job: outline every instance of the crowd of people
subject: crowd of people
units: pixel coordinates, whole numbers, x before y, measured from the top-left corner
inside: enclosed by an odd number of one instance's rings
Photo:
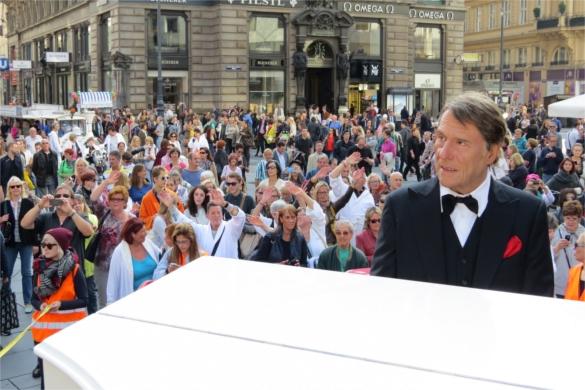
[[[422,181],[435,176],[434,146],[436,125],[422,109],[411,113],[405,108],[398,112],[370,107],[362,113],[329,113],[326,108],[311,106],[308,111],[289,117],[258,114],[237,107],[199,114],[190,109],[168,110],[161,115],[146,109],[136,113],[125,107],[97,115],[91,136],[82,142],[74,135],[62,138],[58,124],[49,127],[41,123],[4,120],[0,145],[0,219],[5,246],[2,250],[4,284],[9,286],[16,259],[20,257],[25,312],[37,316],[49,304],[52,315],[39,322],[32,338],[39,343],[63,324],[82,318],[81,310],[92,313],[204,255],[266,262],[344,272],[370,267],[375,251],[387,195],[399,190],[405,180]],[[585,136],[581,120],[568,134],[566,150],[561,150],[560,122],[543,111],[522,106],[508,112],[508,134],[490,171],[492,178],[535,195],[549,206],[549,233],[555,268],[555,296],[584,300],[582,266],[585,253],[583,218],[583,148]],[[263,157],[253,170],[251,153]],[[32,374],[38,377],[43,373],[41,363]],[[254,183],[254,190],[248,193],[248,183]],[[99,149],[107,157],[99,159]]]

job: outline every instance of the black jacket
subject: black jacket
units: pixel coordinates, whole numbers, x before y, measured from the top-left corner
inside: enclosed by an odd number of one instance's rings
[[[36,177],[37,185],[39,187],[44,187],[46,184],[46,180],[48,176],[47,171],[47,166],[52,163],[52,175],[54,179],[56,185],[58,181],[58,158],[56,154],[52,151],[48,154],[43,151],[39,152],[35,153],[33,157],[32,170]]]
[[[482,234],[479,242],[474,274],[469,287],[546,296],[552,296],[554,283],[545,204],[535,196],[492,180],[490,185],[487,207],[482,215]],[[386,200],[382,218],[382,223],[372,264],[371,275],[446,284],[447,279],[441,215],[439,181],[434,178],[391,193]],[[522,243],[518,251],[504,259],[504,254],[509,245],[513,245],[514,241]]]
[[[34,203],[28,198],[23,198],[21,202],[18,221],[15,221],[14,212],[10,200],[7,199],[0,204],[0,215],[9,214],[9,220],[6,222],[11,225],[13,230],[15,225],[18,224],[19,230],[20,242],[29,245],[34,245],[36,236],[35,236],[35,229],[24,229],[20,224],[21,220],[28,211],[34,207]],[[12,246],[14,238],[14,232],[12,230],[7,237],[5,234],[5,242],[7,246]]]
[[[285,259],[283,246],[282,231],[278,230],[274,232],[266,234],[262,239],[256,249],[251,256],[251,260],[275,263],[285,260],[299,260],[301,266],[307,267],[308,248],[307,244],[303,236],[296,230],[293,232],[290,243],[290,259]]]
[[[8,192],[6,187],[9,180],[12,176],[16,176],[22,180],[24,171],[23,170],[23,165],[21,157],[19,155],[15,155],[14,159],[10,159],[7,155],[0,159],[0,174],[1,184],[4,190],[5,195]]]

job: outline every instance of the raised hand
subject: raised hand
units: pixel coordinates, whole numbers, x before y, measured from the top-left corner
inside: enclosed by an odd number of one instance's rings
[[[273,194],[273,189],[271,188],[265,188],[262,196],[261,201],[263,204],[268,205],[271,203]]]
[[[349,156],[347,157],[345,161],[349,164],[352,165],[354,165],[360,162],[361,160],[361,155],[358,151],[354,152]]]
[[[215,204],[217,204],[222,206],[227,202],[225,202],[223,194],[217,189],[214,189],[209,192],[210,197],[210,201]]]
[[[288,190],[293,196],[296,196],[304,192],[303,191],[303,190],[292,182],[288,181],[287,183],[286,181],[284,188]]]
[[[261,216],[254,215],[250,215],[247,217],[247,221],[251,224],[255,226],[262,227],[264,223],[260,217]]]
[[[330,166],[326,166],[322,168],[314,175],[318,178],[324,178],[328,176],[332,169]]]
[[[116,183],[120,177],[121,173],[120,171],[112,171],[111,173],[106,180],[105,180],[107,184],[112,184],[112,185]]]

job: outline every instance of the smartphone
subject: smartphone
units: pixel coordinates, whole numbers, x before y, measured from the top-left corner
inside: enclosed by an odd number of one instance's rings
[[[62,199],[51,199],[50,202],[50,206],[53,207],[60,206],[64,203]]]

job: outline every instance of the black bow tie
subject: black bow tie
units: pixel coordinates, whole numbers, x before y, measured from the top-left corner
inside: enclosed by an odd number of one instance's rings
[[[476,214],[478,213],[478,204],[477,200],[470,195],[463,197],[458,197],[448,194],[441,197],[443,212],[450,215],[454,209],[457,203],[461,203],[465,205],[469,210]]]

